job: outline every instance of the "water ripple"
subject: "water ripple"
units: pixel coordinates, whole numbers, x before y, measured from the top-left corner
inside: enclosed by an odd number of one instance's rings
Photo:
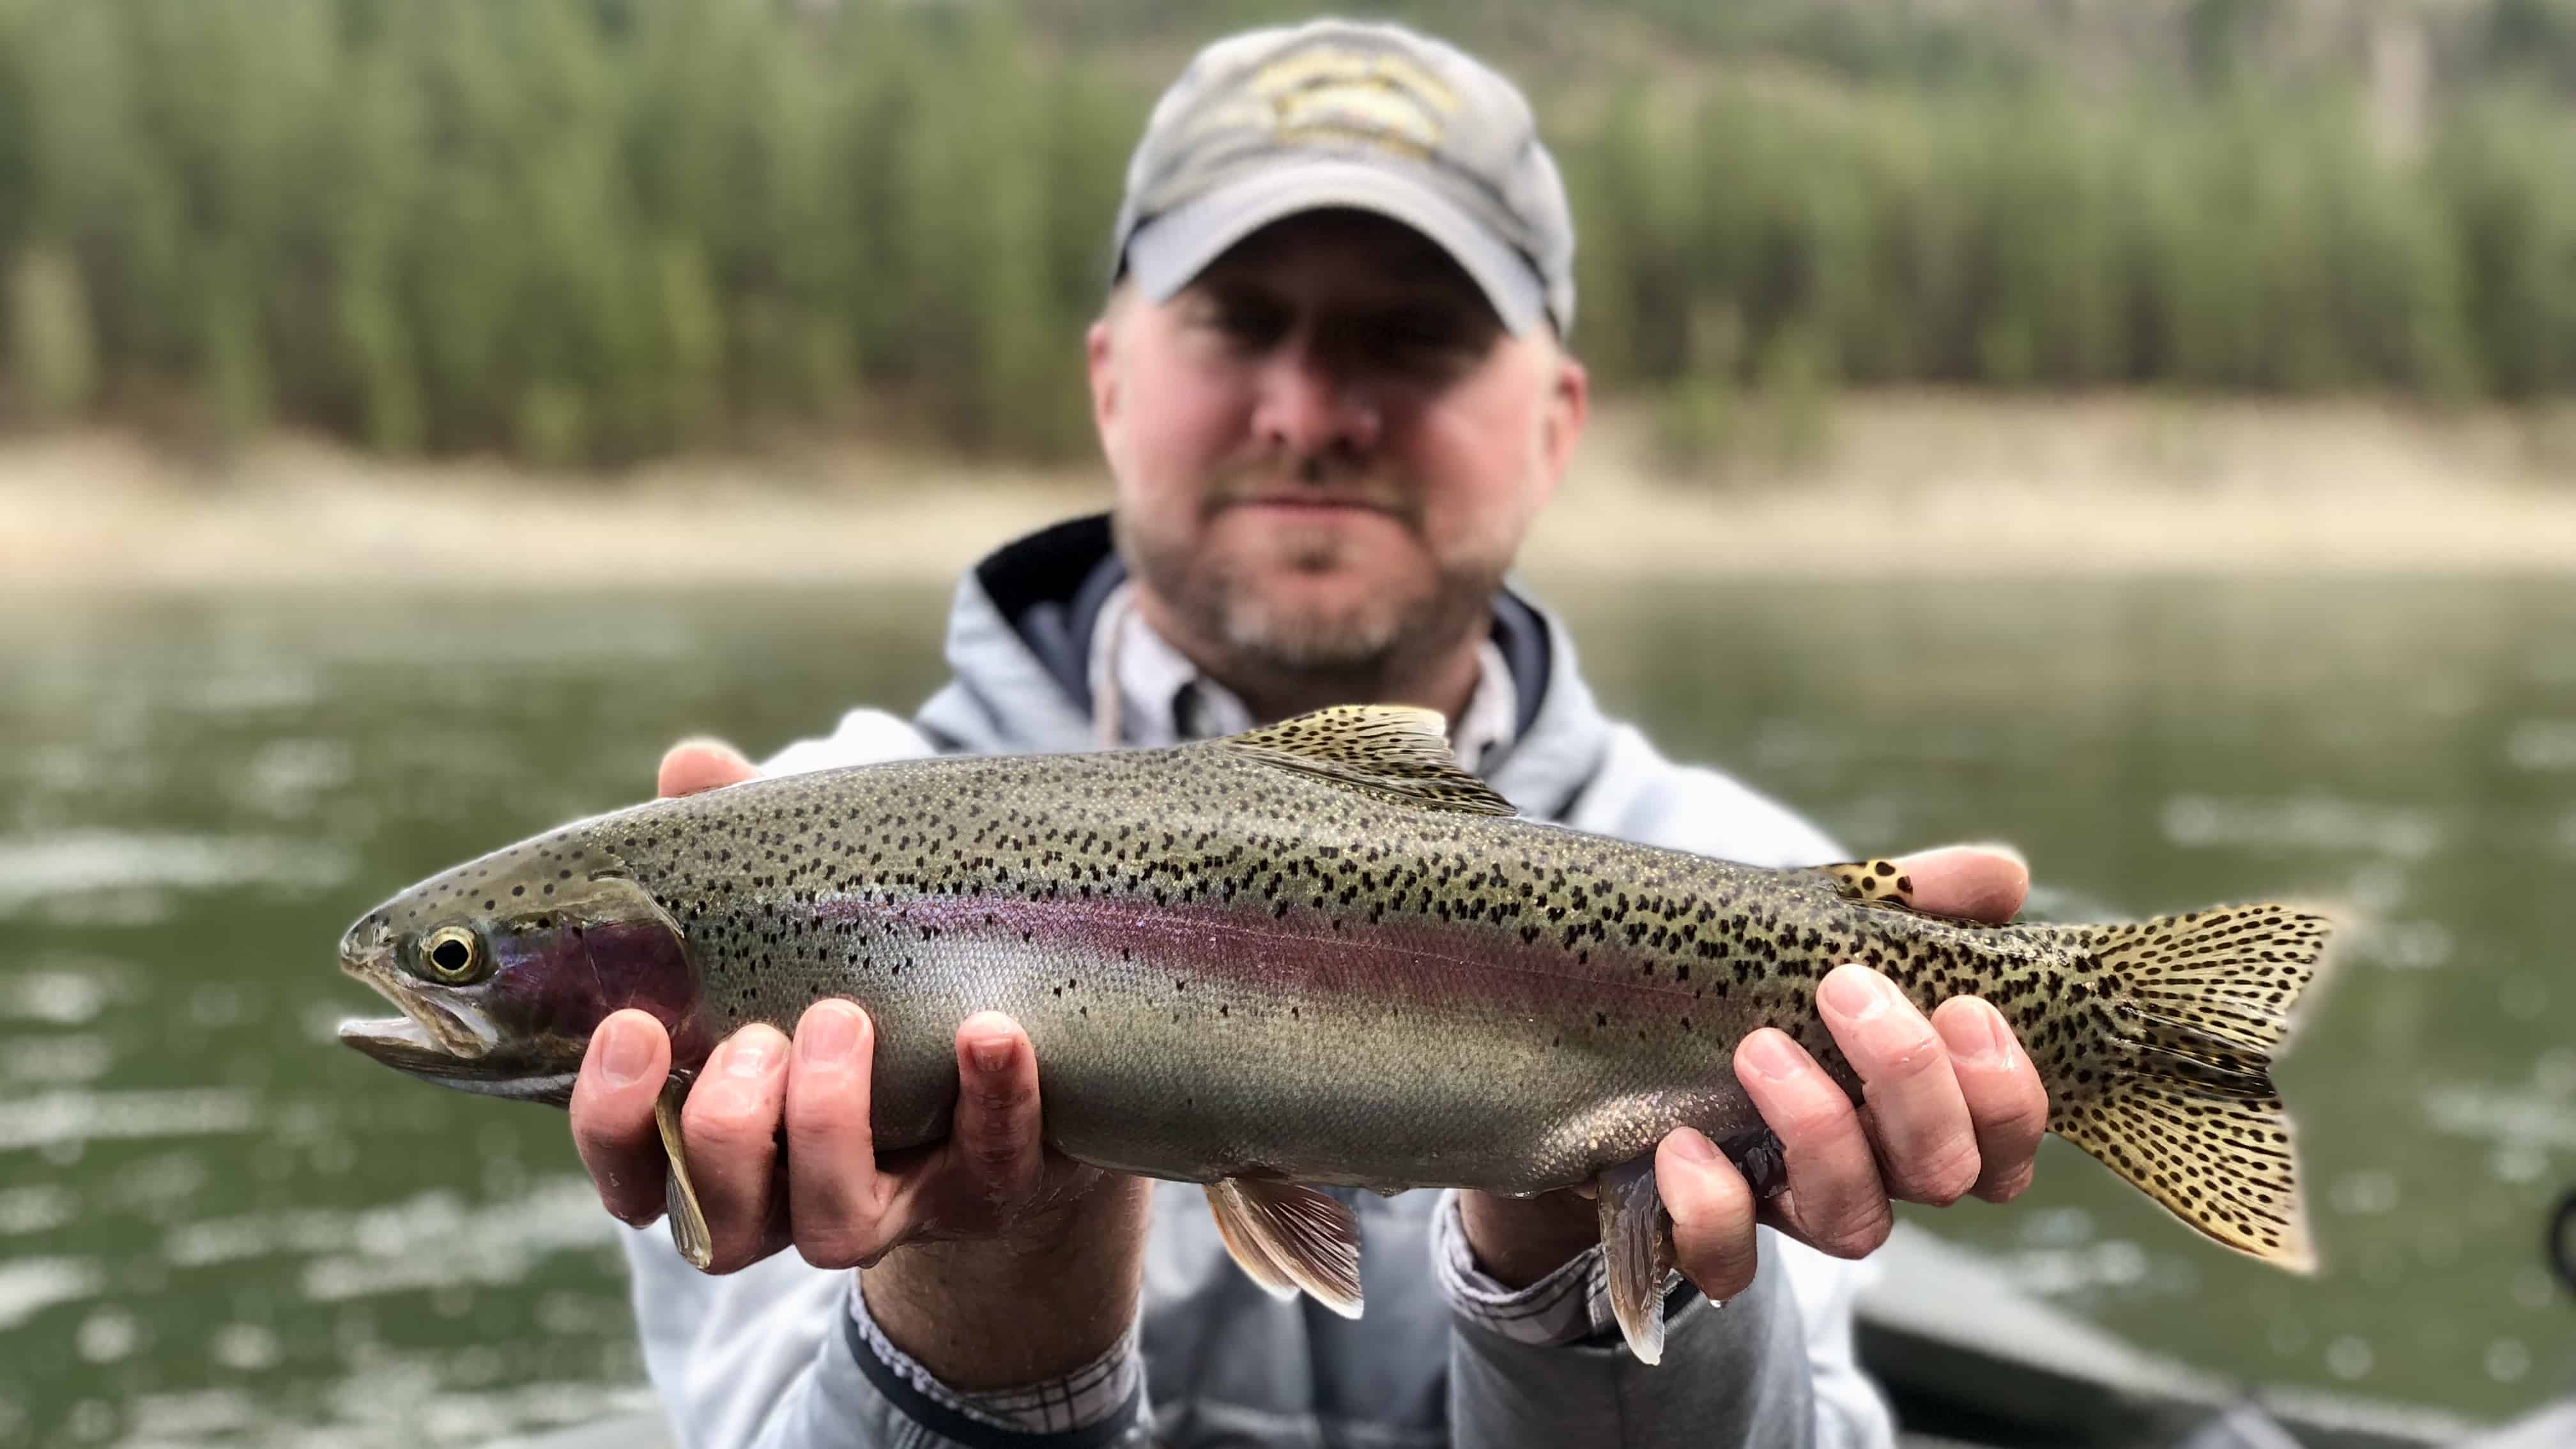
[[[78,1197],[71,1190],[57,1185],[46,1184],[0,1191],[0,1236],[17,1236],[49,1231],[71,1221],[77,1209]]]
[[[153,888],[202,891],[267,886],[302,891],[335,887],[347,878],[353,866],[347,850],[301,841],[250,836],[221,836],[84,830],[0,840],[0,916],[14,914],[35,903],[67,895],[120,889]]]
[[[556,1252],[597,1247],[612,1241],[611,1225],[586,1178],[564,1176],[545,1180],[523,1196],[482,1206],[467,1206],[452,1192],[434,1191],[375,1208],[256,1214],[182,1224],[165,1235],[162,1256],[176,1266],[194,1268],[280,1255],[306,1259],[302,1285],[309,1301],[328,1302],[471,1282],[498,1284],[520,1280],[537,1259]]]
[[[498,1285],[521,1281],[539,1258],[561,1251],[599,1247],[612,1242],[611,1224],[586,1178],[552,1178],[523,1199],[471,1209],[460,1208],[451,1195],[429,1194],[394,1209],[360,1214],[349,1251],[307,1262],[302,1273],[303,1295],[312,1302],[328,1302],[471,1283]]]
[[[94,1019],[119,994],[111,974],[103,971],[41,970],[10,976],[0,976],[0,1018],[45,1022],[57,1025],[81,1025]]]
[[[45,1308],[98,1295],[106,1279],[101,1266],[93,1260],[68,1258],[35,1258],[0,1264],[0,1330],[14,1328]]]
[[[2177,847],[2214,847],[2366,851],[2417,861],[2433,854],[2443,842],[2441,828],[2429,813],[2404,807],[2372,804],[2323,795],[2276,800],[2251,800],[2185,794],[2167,800],[2160,819],[2167,839]]]
[[[96,1033],[50,1036],[0,1037],[0,1078],[23,1083],[89,1082],[105,1075],[113,1064],[114,1054],[107,1039]]]
[[[202,1088],[185,1090],[102,1092],[67,1090],[0,1102],[0,1151],[109,1139],[133,1139],[206,1135],[250,1131],[256,1124],[258,1098],[250,1092],[221,1088]]]

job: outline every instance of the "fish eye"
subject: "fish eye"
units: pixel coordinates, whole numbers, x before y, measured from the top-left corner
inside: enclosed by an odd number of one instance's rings
[[[421,958],[428,974],[435,979],[450,984],[462,984],[477,978],[485,961],[481,941],[472,931],[460,926],[447,926],[431,933],[422,943]]]

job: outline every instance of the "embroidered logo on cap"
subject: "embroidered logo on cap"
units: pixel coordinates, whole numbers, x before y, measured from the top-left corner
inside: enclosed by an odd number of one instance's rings
[[[1282,145],[1359,144],[1417,160],[1427,159],[1442,144],[1449,116],[1459,109],[1455,93],[1427,71],[1396,54],[1336,47],[1316,47],[1275,59],[1254,74],[1251,89],[1269,106],[1273,135]]]

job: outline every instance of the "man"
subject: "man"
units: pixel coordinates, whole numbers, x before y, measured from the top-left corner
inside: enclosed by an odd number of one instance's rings
[[[1351,1196],[1362,1225],[1368,1314],[1356,1323],[1264,1294],[1229,1262],[1195,1188],[1106,1175],[1043,1149],[1039,1065],[1017,1024],[988,1012],[959,1025],[960,1100],[947,1142],[879,1160],[867,1134],[873,1023],[850,1002],[817,1004],[787,1035],[754,1025],[717,1049],[683,1112],[719,1276],[691,1273],[657,1232],[628,1238],[648,1365],[689,1445],[1027,1444],[1186,1444],[1889,1444],[1887,1415],[1850,1360],[1850,1264],[1885,1238],[1891,1199],[2009,1198],[2026,1182],[2047,1105],[2034,1072],[1991,1007],[1953,1000],[1929,1023],[1873,972],[1847,965],[1823,983],[1820,1010],[1866,1089],[1866,1111],[1783,1033],[1755,1033],[1734,1068],[1786,1147],[1788,1189],[1764,1204],[1696,1131],[1674,1132],[1655,1158],[1679,1253],[1660,1368],[1634,1362],[1606,1314],[1592,1205],[1572,1192],[1514,1201],[1472,1193]],[[1587,416],[1586,374],[1559,342],[1573,315],[1572,232],[1560,183],[1517,90],[1456,50],[1394,28],[1327,23],[1240,36],[1204,51],[1157,107],[1130,170],[1113,293],[1088,338],[1091,390],[1116,508],[1003,548],[960,585],[948,646],[957,677],[909,724],[869,711],[770,762],[782,771],[940,751],[1035,751],[1172,744],[1343,701],[1406,700],[1445,712],[1461,759],[1532,816],[1745,861],[1790,865],[1841,858],[1815,831],[1721,775],[1674,766],[1592,704],[1562,627],[1502,582],[1528,526],[1555,488]],[[572,1103],[575,1137],[611,1211],[641,1229],[661,1211],[662,1158],[650,1111],[670,1047],[651,1018],[623,1012],[596,1035]],[[2018,907],[2024,877],[2013,861],[1957,850],[1916,858],[1919,896],[1934,908],[2001,919]],[[686,745],[663,761],[665,795],[730,783],[755,771],[722,746]]]

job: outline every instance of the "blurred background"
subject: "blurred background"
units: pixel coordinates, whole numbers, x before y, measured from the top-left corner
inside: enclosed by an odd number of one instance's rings
[[[330,956],[345,922],[405,881],[548,824],[644,796],[661,746],[696,731],[766,752],[864,702],[906,710],[934,687],[947,584],[983,548],[1102,499],[1079,370],[1125,156],[1153,96],[1200,43],[1304,7],[1139,0],[1020,6],[941,0],[0,0],[0,1444],[478,1444],[643,1405],[620,1267],[556,1114],[431,1091],[337,1048],[332,1024],[376,1009]],[[2022,1204],[1915,1215],[2022,1292],[2213,1382],[2412,1412],[2427,1435],[2507,1419],[2576,1389],[2576,1309],[2543,1266],[2544,1219],[2576,1175],[2576,1008],[2558,887],[2576,843],[2576,0],[1629,0],[1570,12],[1530,0],[1373,5],[1476,50],[1530,90],[1579,211],[1580,352],[1602,390],[1595,435],[1528,558],[1614,713],[1806,810],[1860,852],[2002,837],[2030,853],[2049,912],[2130,915],[2260,893],[2340,899],[2365,917],[2283,1080],[2298,1118],[2327,1271],[2295,1281],[2211,1250],[2059,1143]]]

